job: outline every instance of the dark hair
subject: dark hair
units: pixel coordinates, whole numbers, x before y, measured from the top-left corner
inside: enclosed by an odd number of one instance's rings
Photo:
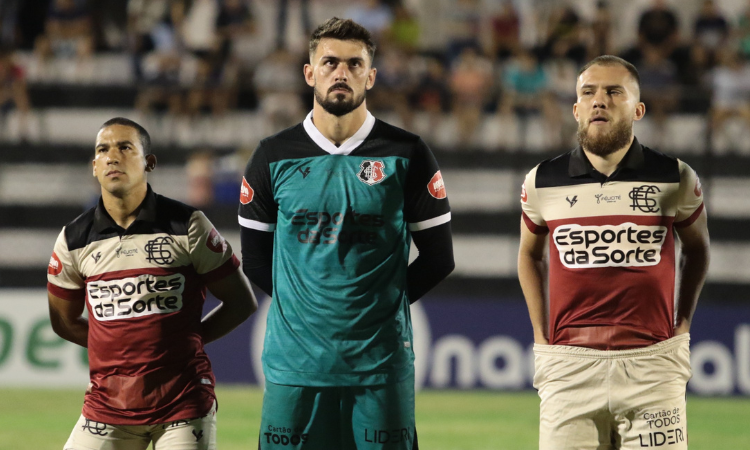
[[[352,40],[361,42],[365,45],[371,61],[373,60],[376,48],[376,44],[373,42],[371,34],[367,29],[350,19],[341,19],[337,17],[333,17],[318,27],[312,34],[309,43],[309,52],[311,59],[316,51],[321,39],[328,38],[343,40]]]
[[[151,139],[147,130],[139,124],[129,119],[121,117],[115,117],[105,122],[100,128],[100,130],[113,125],[118,125],[127,126],[135,129],[138,133],[140,139],[144,154],[147,155],[151,154]]]
[[[640,90],[640,79],[638,71],[634,65],[627,61],[619,57],[611,55],[602,55],[593,59],[581,68],[578,74],[579,77],[586,70],[595,65],[611,66],[615,65],[619,65],[626,68],[636,82],[636,84]]]

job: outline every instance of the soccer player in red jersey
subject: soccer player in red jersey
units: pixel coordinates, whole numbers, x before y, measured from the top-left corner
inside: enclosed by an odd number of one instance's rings
[[[578,123],[578,148],[537,165],[526,177],[520,198],[523,206],[518,272],[534,331],[535,370],[534,383],[540,394],[540,449],[556,450],[661,448],[671,450],[687,449],[686,385],[691,373],[689,357],[689,330],[696,303],[709,267],[709,237],[701,187],[695,172],[684,162],[641,145],[633,134],[633,122],[645,116],[645,106],[639,99],[639,74],[632,64],[613,56],[599,56],[582,68],[576,84],[577,100],[572,111]],[[675,233],[679,238],[682,259],[677,265]],[[679,289],[675,299],[675,278],[679,274]]]
[[[199,210],[154,193],[145,176],[156,167],[156,157],[151,153],[149,133],[135,122],[121,117],[105,122],[97,135],[92,173],[101,184],[101,197],[97,205],[65,226],[57,239],[48,270],[48,290],[50,317],[54,331],[65,339],[88,348],[90,378],[82,413],[65,446],[64,450],[145,450],[152,441],[154,450],[186,449],[207,450],[216,448],[216,400],[214,391],[215,379],[203,345],[225,335],[249,317],[257,308],[257,302],[230,246]],[[206,288],[222,303],[202,319]]]

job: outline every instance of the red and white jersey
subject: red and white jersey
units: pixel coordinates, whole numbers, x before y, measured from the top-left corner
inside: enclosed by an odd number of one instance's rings
[[[673,227],[687,227],[697,219],[703,208],[701,185],[694,171],[684,162],[642,146],[635,140],[619,167],[611,176],[606,177],[594,169],[580,147],[556,158],[544,161],[528,173],[521,194],[524,223],[535,234],[549,234],[549,344],[570,345],[604,349],[638,348],[673,337],[675,281],[675,248]]]
[[[154,193],[150,187],[137,218],[126,231],[118,226],[107,213],[102,203],[86,212],[64,227],[57,240],[48,269],[48,291],[55,296],[69,300],[85,299],[89,319],[88,350],[91,382],[84,401],[83,416],[102,423],[125,425],[144,425],[201,417],[209,411],[215,398],[214,390],[215,380],[200,335],[202,311],[208,282],[220,279],[236,271],[240,264],[228,244],[218,233],[203,213],[191,207]]]

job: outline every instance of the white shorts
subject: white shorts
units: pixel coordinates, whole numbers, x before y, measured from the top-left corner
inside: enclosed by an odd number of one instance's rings
[[[661,450],[687,450],[686,385],[692,373],[690,367],[689,334],[684,334],[644,348],[615,351],[604,351],[579,347],[555,345],[534,345],[535,365],[534,387],[538,389],[541,400],[540,411],[540,450],[588,450],[657,448]]]
[[[64,450],[146,450],[149,444],[153,441],[153,450],[216,450],[216,401],[213,405],[207,416],[189,420],[180,420],[163,424],[127,426],[123,425],[110,425],[90,420],[81,415],[63,449]]]

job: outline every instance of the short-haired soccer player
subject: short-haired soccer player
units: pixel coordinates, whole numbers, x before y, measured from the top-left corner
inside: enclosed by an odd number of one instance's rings
[[[578,148],[537,165],[526,177],[521,197],[523,207],[518,272],[534,331],[535,370],[534,383],[540,394],[540,449],[554,450],[663,448],[671,450],[687,448],[686,384],[690,376],[689,327],[709,264],[709,237],[700,181],[693,170],[683,162],[644,146],[633,135],[633,122],[645,116],[645,106],[639,99],[639,77],[635,66],[615,56],[600,56],[584,66],[578,77],[573,112],[578,124]],[[682,265],[676,265],[675,234],[680,238]],[[681,267],[678,295],[675,302],[676,267]],[[549,285],[549,302],[545,303],[545,284]],[[549,247],[548,262],[544,256],[546,243]]]
[[[330,19],[313,32],[309,49],[310,62],[304,66],[305,81],[314,89],[314,108],[303,122],[262,141],[249,162],[242,183],[239,211],[242,241],[243,267],[248,277],[273,298],[269,311],[263,356],[265,383],[260,435],[260,449],[346,450],[350,449],[407,450],[418,449],[414,415],[414,358],[410,306],[451,272],[454,267],[450,226],[450,210],[441,173],[431,151],[419,137],[374,118],[366,109],[365,94],[375,83],[376,69],[372,67],[375,47],[367,30],[350,20]],[[412,239],[420,255],[409,265],[409,249]]]
[[[101,197],[97,205],[65,226],[57,239],[48,269],[48,290],[50,317],[54,331],[65,339],[88,348],[90,383],[85,395],[83,411],[65,446],[64,450],[144,450],[152,443],[155,450],[208,450],[216,448],[216,416],[215,379],[203,345],[224,336],[257,310],[257,302],[231,248],[201,211],[153,192],[147,181],[147,173],[155,170],[156,158],[151,152],[149,133],[130,119],[114,118],[103,124],[96,138],[93,174],[101,184]],[[207,287],[222,303],[201,319]]]

